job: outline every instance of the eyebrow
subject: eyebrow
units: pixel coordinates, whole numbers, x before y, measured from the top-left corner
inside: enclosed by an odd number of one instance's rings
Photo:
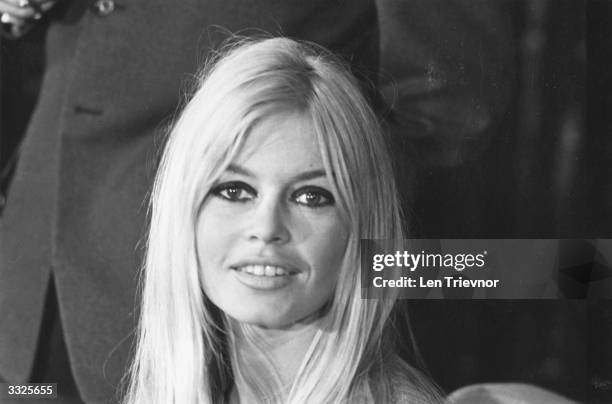
[[[326,177],[326,172],[322,169],[318,169],[316,170],[308,171],[300,173],[294,176],[289,179],[293,182],[305,181],[310,180],[321,177]],[[227,171],[237,174],[246,176],[251,178],[255,178],[255,174],[249,170],[241,166],[234,164],[230,164],[227,169]]]

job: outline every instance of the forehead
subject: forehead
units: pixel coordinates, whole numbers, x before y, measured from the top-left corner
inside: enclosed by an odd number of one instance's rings
[[[243,147],[233,163],[254,170],[273,170],[291,173],[315,169],[323,169],[323,164],[317,140],[310,120],[300,113],[279,113],[266,117],[256,124],[247,136]]]

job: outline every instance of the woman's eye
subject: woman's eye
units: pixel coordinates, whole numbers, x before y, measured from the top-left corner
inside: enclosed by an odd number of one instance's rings
[[[293,198],[295,202],[301,205],[312,207],[321,207],[331,205],[333,205],[335,201],[331,193],[323,189],[317,188],[308,188],[310,189],[300,190],[295,193]]]
[[[212,190],[212,194],[219,197],[229,201],[236,202],[245,202],[254,199],[256,195],[255,191],[251,187],[244,183],[236,182],[222,184],[217,186]]]

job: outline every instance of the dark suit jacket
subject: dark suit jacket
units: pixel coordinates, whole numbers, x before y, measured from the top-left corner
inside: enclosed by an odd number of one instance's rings
[[[61,318],[72,369],[83,400],[97,402],[113,397],[115,387],[124,370],[136,321],[136,290],[146,224],[147,196],[149,191],[160,144],[159,139],[194,75],[211,49],[223,36],[223,30],[234,32],[251,28],[322,43],[356,62],[365,62],[374,71],[377,64],[377,22],[373,2],[366,0],[337,1],[319,0],[117,0],[112,11],[106,14],[89,1],[59,4],[47,36],[47,64],[38,104],[29,125],[0,226],[0,375],[8,381],[23,382],[30,376],[43,310],[44,296],[52,270],[55,278]]]

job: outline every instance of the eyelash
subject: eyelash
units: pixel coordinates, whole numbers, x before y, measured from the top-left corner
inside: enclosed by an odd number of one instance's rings
[[[335,201],[332,194],[328,191],[319,187],[308,186],[310,187],[301,188],[293,193],[290,198],[300,205],[312,208],[319,208],[334,205]],[[325,201],[321,203],[320,201],[315,205],[309,205],[308,203],[298,202],[298,198],[304,195],[308,195],[309,194],[314,195],[320,199],[325,199]]]
[[[313,186],[301,188],[292,193],[290,199],[298,205],[313,208],[319,208],[327,206],[334,205],[335,201],[333,195],[328,191],[322,188]],[[257,197],[257,192],[249,185],[240,181],[235,181],[221,184],[214,187],[211,191],[212,194],[229,202],[245,203]],[[314,195],[316,199],[316,203],[312,205],[307,201],[301,202],[298,199],[303,196],[308,199],[308,195]],[[239,195],[245,191],[250,196],[236,198],[236,195],[232,195],[227,192],[237,193]]]
[[[228,201],[233,202],[238,202],[243,203],[248,201],[252,199],[257,196],[257,192],[251,187],[247,184],[243,182],[228,182],[216,186],[212,189],[211,193],[216,196]],[[227,193],[230,190],[238,190],[238,192],[247,192],[252,195],[247,198],[236,198]]]

